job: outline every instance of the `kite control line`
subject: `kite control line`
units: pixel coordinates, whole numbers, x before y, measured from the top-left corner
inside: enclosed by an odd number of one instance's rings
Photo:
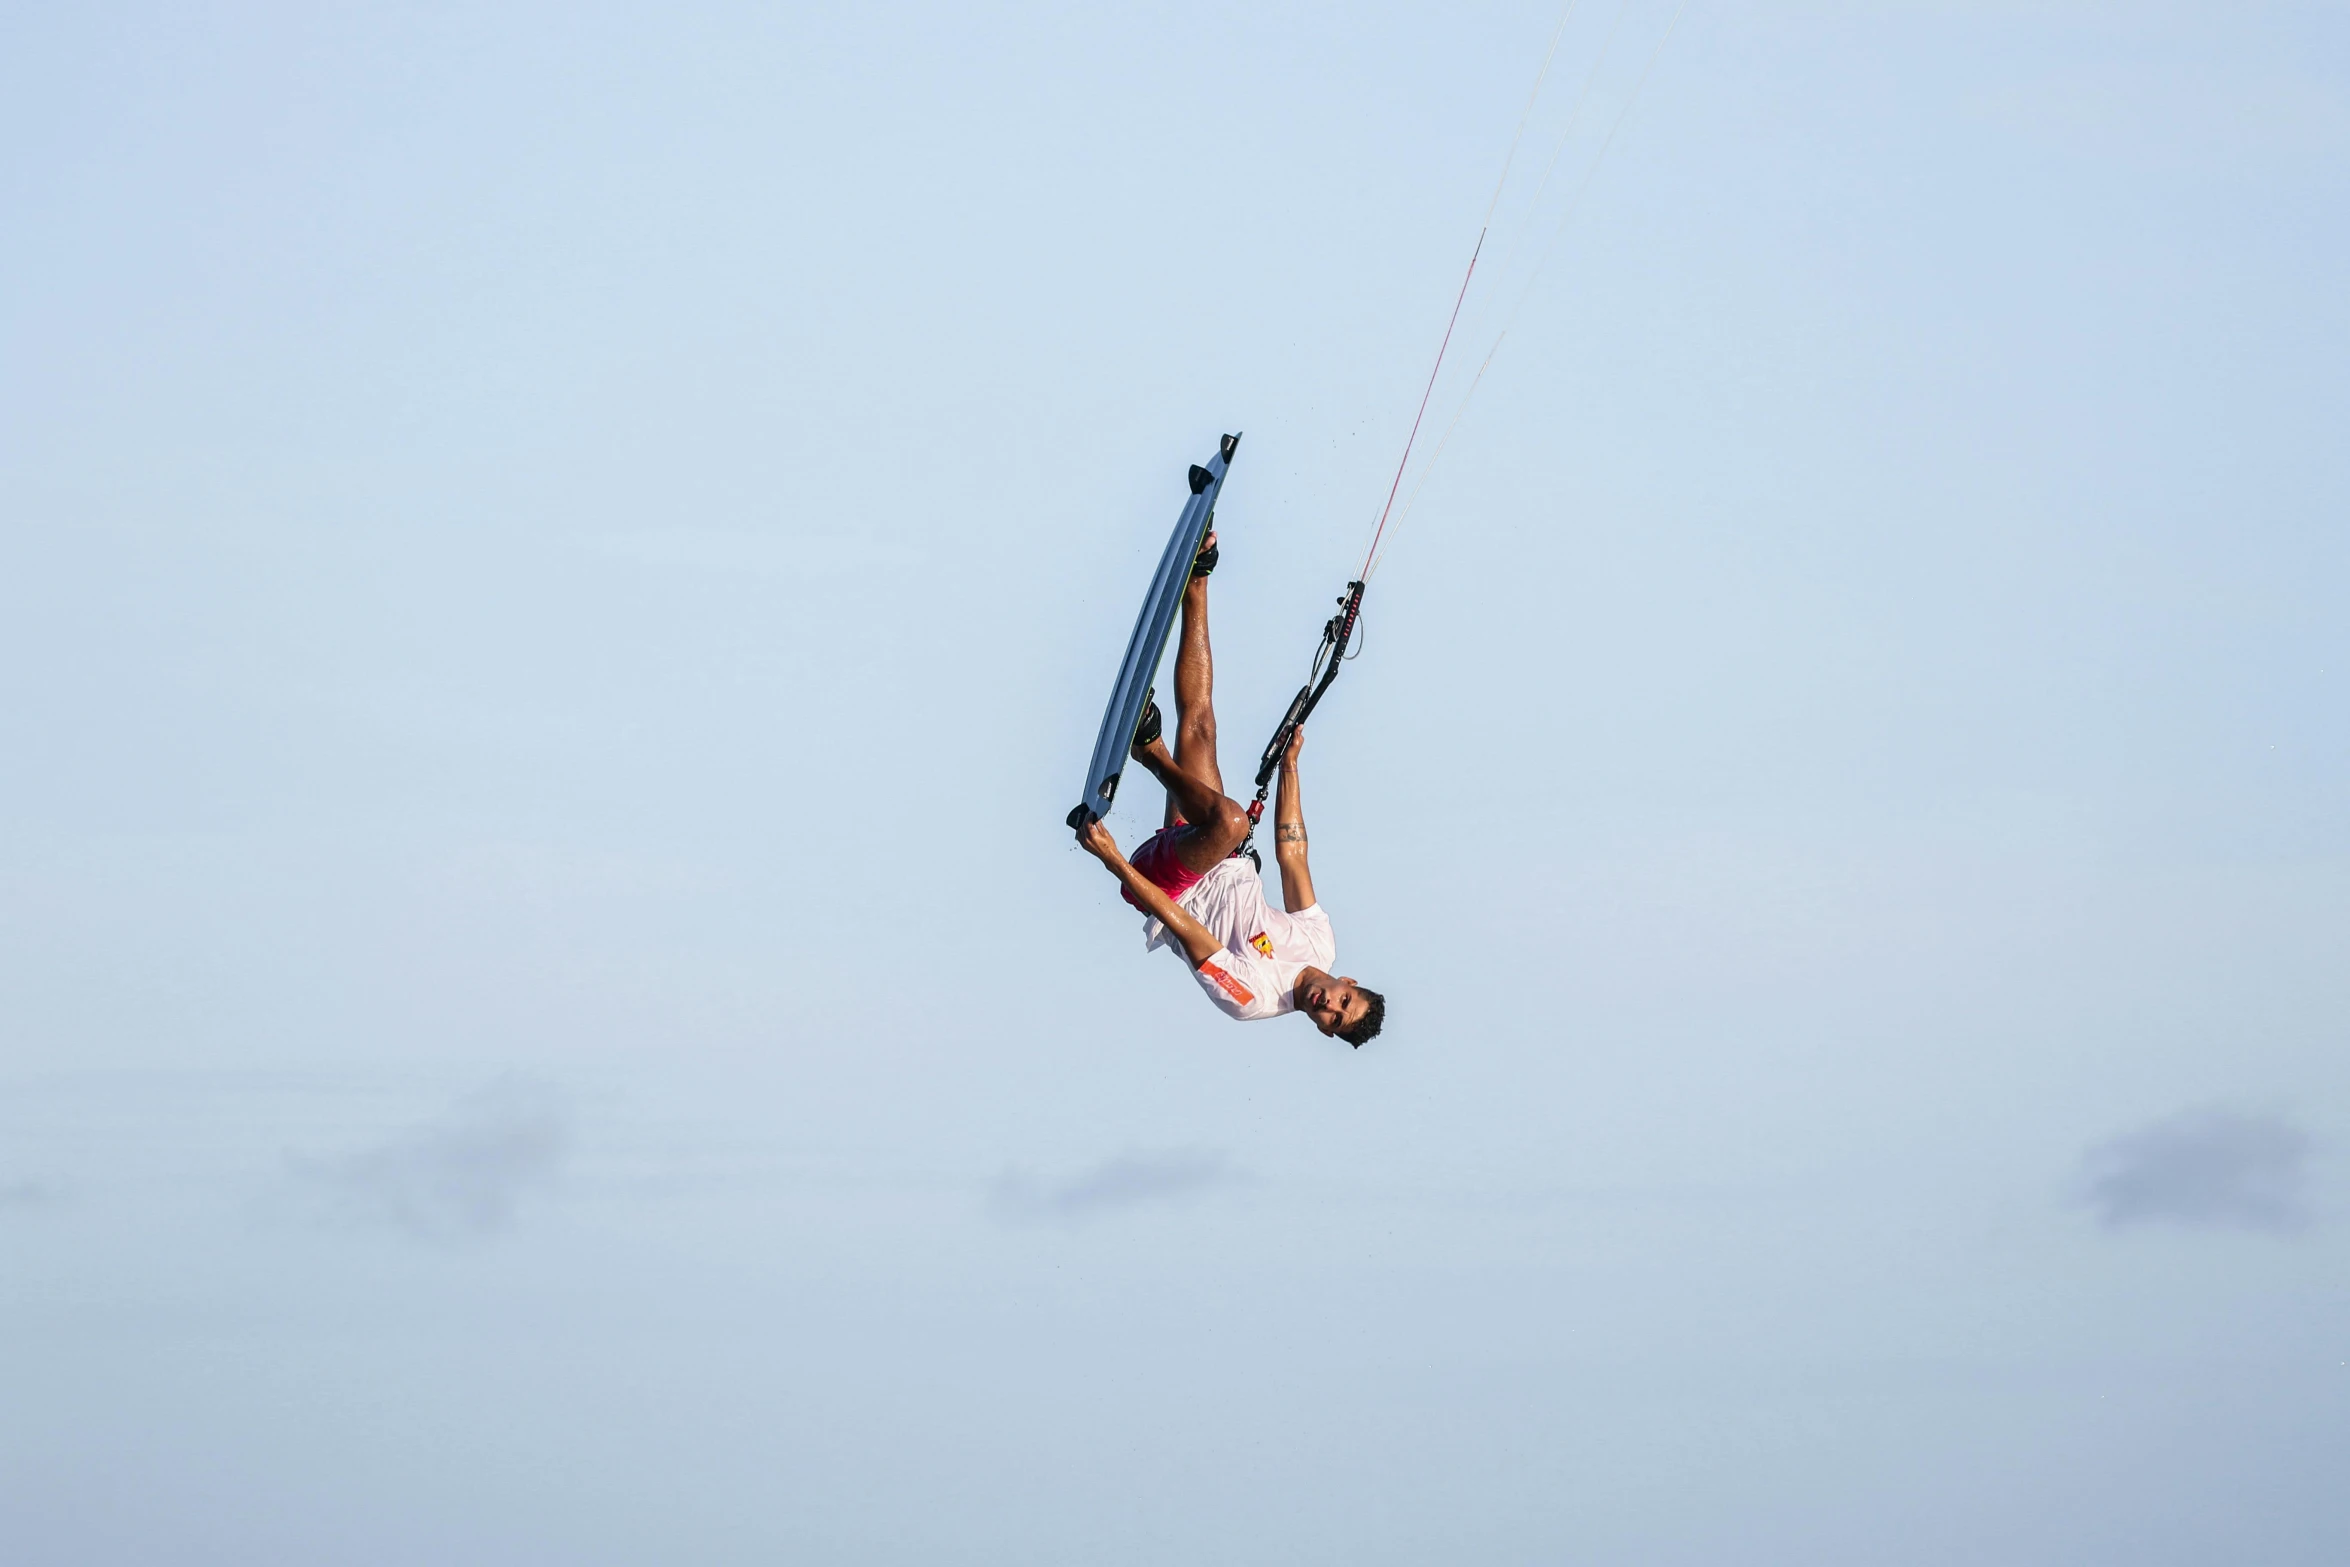
[[[1261,860],[1252,847],[1254,831],[1261,820],[1274,774],[1286,755],[1293,738],[1335,680],[1355,634],[1365,583],[1358,580],[1348,583],[1348,591],[1337,600],[1340,612],[1327,622],[1306,684],[1296,694],[1263,752],[1255,778],[1256,792],[1247,810],[1249,833],[1236,853],[1247,852],[1261,871]]]
[[[1332,684],[1353,640],[1365,586],[1398,491],[1482,250],[1486,232],[1481,231],[1467,267],[1385,503],[1367,551],[1363,572],[1337,601],[1341,611],[1327,622],[1307,683],[1296,695],[1263,752],[1255,779],[1256,792],[1247,812],[1251,830],[1240,848],[1261,866],[1261,860],[1252,847],[1254,830],[1261,820],[1273,776],[1295,735]]]
[[[1403,451],[1389,495],[1380,515],[1368,550],[1361,575],[1366,581],[1376,558],[1382,537],[1438,376],[1486,238],[1486,229],[1481,229],[1461,285],[1432,369]]]

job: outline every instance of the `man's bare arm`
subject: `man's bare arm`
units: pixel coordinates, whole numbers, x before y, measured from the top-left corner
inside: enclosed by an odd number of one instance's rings
[[[1222,950],[1222,944],[1206,927],[1175,903],[1164,891],[1133,868],[1120,851],[1105,825],[1097,819],[1087,825],[1080,837],[1084,847],[1102,861],[1154,918],[1158,919],[1179,942],[1195,970]]]
[[[1275,807],[1275,851],[1282,884],[1285,910],[1293,914],[1314,906],[1315,896],[1308,863],[1307,834],[1303,821],[1298,767],[1303,735],[1302,728],[1294,732],[1280,767]]]

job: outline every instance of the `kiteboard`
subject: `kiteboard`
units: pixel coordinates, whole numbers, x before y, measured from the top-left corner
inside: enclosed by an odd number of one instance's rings
[[[1080,802],[1068,815],[1067,825],[1081,832],[1088,822],[1108,815],[1141,717],[1152,698],[1157,671],[1175,621],[1195,557],[1211,524],[1215,505],[1240,436],[1227,433],[1209,463],[1190,467],[1188,479],[1190,492],[1156,570],[1119,669],[1088,766]]]

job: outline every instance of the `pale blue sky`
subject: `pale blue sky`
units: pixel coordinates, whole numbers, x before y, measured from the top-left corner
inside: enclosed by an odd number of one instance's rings
[[[2342,7],[1690,4],[1372,587],[1367,644],[1310,732],[1306,801],[1344,965],[1390,995],[1388,1033],[1364,1051],[1212,1011],[1059,827],[1186,466],[1239,429],[1215,601],[1227,773],[1243,776],[1367,535],[1555,9],[1065,8],[16,8],[0,34],[0,1141],[0,1559],[37,1564],[354,1562],[2336,1563],[2350,1556],[2350,1175],[2350,506],[2350,11]],[[1583,0],[1546,103],[1597,84],[1565,169],[1612,124],[1671,4]],[[1541,240],[1509,205],[1463,340],[1479,353]]]

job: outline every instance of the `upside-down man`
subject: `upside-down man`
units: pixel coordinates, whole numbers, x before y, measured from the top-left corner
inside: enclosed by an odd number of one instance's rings
[[[1161,718],[1155,703],[1146,709],[1131,753],[1167,791],[1166,825],[1127,858],[1098,818],[1079,831],[1080,841],[1121,881],[1126,900],[1146,914],[1149,947],[1169,946],[1182,954],[1210,1000],[1234,1020],[1262,1020],[1293,1011],[1305,1013],[1320,1031],[1359,1047],[1380,1032],[1385,1012],[1383,996],[1329,970],[1336,960],[1333,931],[1312,890],[1298,776],[1302,729],[1294,736],[1281,763],[1275,805],[1275,854],[1284,895],[1280,911],[1269,906],[1256,865],[1238,852],[1250,832],[1247,814],[1222,788],[1212,698],[1212,663],[1207,620],[1207,577],[1217,561],[1216,536],[1208,535],[1185,589],[1175,674],[1176,744],[1172,753],[1161,739]]]

